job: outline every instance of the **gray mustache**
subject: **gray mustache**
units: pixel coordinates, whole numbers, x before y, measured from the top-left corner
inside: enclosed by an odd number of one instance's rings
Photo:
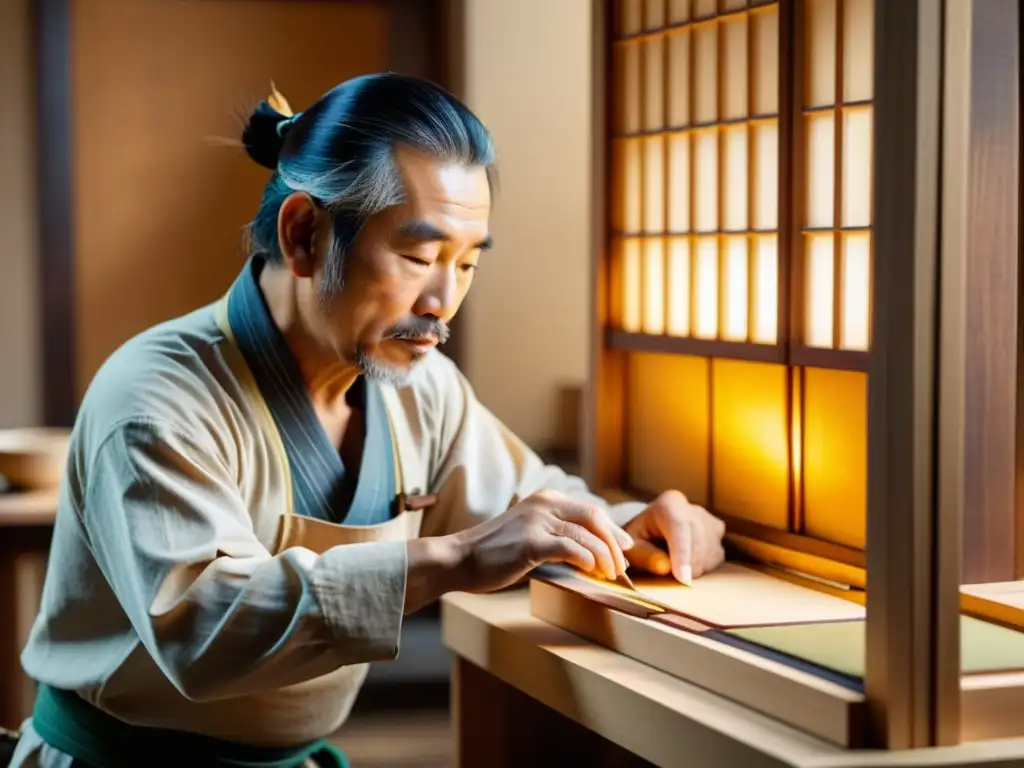
[[[418,318],[413,321],[406,322],[395,326],[385,333],[385,338],[392,339],[416,341],[430,339],[436,339],[438,344],[444,344],[448,339],[450,331],[446,323],[438,319]]]

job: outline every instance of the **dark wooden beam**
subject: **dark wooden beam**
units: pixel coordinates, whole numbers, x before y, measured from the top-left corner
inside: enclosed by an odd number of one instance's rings
[[[71,49],[72,18],[70,0],[36,0],[38,142],[39,250],[40,321],[42,332],[43,418],[49,426],[72,426],[76,411],[75,375],[74,228],[72,190],[73,180],[73,135]]]

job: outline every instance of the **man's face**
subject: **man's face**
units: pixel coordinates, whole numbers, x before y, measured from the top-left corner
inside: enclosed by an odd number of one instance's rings
[[[370,218],[345,258],[343,287],[339,291],[323,270],[330,239],[329,227],[318,227],[314,284],[318,287],[324,334],[340,359],[357,365],[368,378],[400,383],[432,347],[447,340],[449,320],[456,314],[470,286],[481,252],[489,247],[490,187],[485,169],[446,163],[406,147],[397,149],[395,156],[405,195],[405,201]]]

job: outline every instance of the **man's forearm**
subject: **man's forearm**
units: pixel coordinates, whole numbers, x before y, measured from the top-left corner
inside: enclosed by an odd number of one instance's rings
[[[466,558],[463,544],[457,535],[446,535],[409,540],[407,544],[408,565],[405,601],[405,615],[413,613],[434,602],[446,593],[465,588],[466,576],[465,569]]]

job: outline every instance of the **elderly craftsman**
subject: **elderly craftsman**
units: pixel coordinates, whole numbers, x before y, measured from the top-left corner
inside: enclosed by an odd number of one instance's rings
[[[344,723],[371,662],[396,658],[403,617],[453,590],[492,591],[515,583],[540,563],[563,562],[613,579],[631,565],[687,581],[722,562],[722,523],[675,492],[649,505],[605,506],[581,481],[545,464],[481,404],[453,363],[437,351],[488,247],[494,153],[487,131],[467,107],[434,85],[390,73],[346,81],[296,116],[277,92],[255,110],[242,136],[250,157],[273,171],[250,229],[250,258],[222,301],[143,332],[115,352],[99,371],[83,401],[71,443],[40,614],[23,655],[24,668],[41,685],[32,719],[23,727],[13,766],[111,766],[155,764],[249,766],[345,765],[344,756],[324,741]]]

